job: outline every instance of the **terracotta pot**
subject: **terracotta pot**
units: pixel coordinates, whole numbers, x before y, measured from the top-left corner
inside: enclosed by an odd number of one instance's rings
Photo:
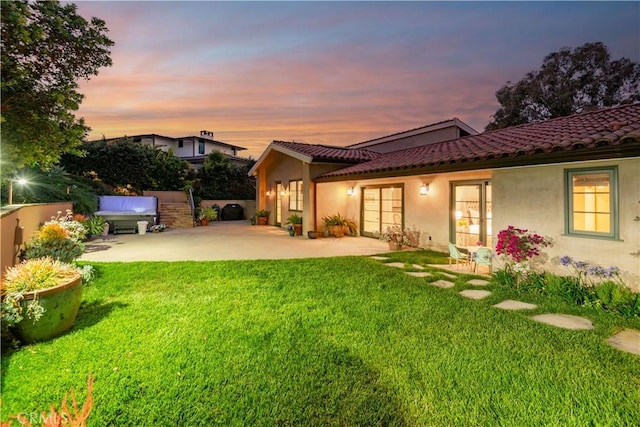
[[[257,217],[258,225],[267,225],[268,219],[268,217]]]
[[[402,245],[395,241],[390,241],[388,242],[390,250],[398,250],[402,249]]]
[[[30,319],[26,318],[12,327],[18,339],[25,343],[30,343],[47,340],[62,334],[72,327],[78,313],[82,297],[82,279],[79,275],[68,282],[51,288],[24,293],[24,299],[21,301],[23,312],[36,296],[40,304],[45,310],[41,318],[35,323]]]
[[[331,226],[331,227],[330,231],[332,235],[338,238],[342,238],[344,235],[344,227],[342,226]]]
[[[209,222],[209,220],[205,218],[201,220],[201,225],[203,226],[207,226]]]
[[[295,235],[302,235],[302,224],[292,224],[293,228],[295,232]]]

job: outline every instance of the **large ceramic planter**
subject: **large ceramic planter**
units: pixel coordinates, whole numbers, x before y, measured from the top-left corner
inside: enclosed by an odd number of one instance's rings
[[[36,295],[39,303],[45,310],[41,318],[35,324],[32,319],[25,318],[13,327],[13,331],[20,340],[25,343],[30,343],[47,340],[62,334],[72,327],[78,313],[82,297],[82,279],[80,275],[68,282],[51,288],[25,293],[21,303],[24,311],[29,303],[30,304]]]
[[[342,238],[344,235],[344,227],[342,226],[331,226],[330,231],[332,235],[338,238]]]
[[[258,225],[267,225],[268,219],[268,217],[266,217],[260,216],[262,217],[257,217]]]
[[[298,236],[302,235],[302,224],[292,224],[293,228],[295,232],[295,235],[299,235]]]

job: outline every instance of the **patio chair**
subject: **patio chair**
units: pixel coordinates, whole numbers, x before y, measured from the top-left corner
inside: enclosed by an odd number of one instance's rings
[[[451,265],[453,260],[457,261],[456,262],[456,269],[459,269],[458,264],[462,263],[464,265],[470,265],[470,258],[469,254],[462,253],[452,242],[448,242],[449,252],[449,265]]]
[[[474,272],[477,273],[479,265],[485,265],[489,267],[490,274],[492,270],[492,252],[490,248],[484,247],[480,247],[475,253],[473,258],[474,266]]]

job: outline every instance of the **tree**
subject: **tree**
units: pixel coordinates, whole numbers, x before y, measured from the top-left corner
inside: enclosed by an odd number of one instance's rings
[[[76,4],[61,5],[58,1],[0,1],[1,19],[1,123],[3,170],[5,174],[23,166],[38,166],[46,168],[57,163],[62,154],[77,152],[90,128],[85,125],[84,119],[74,117],[84,96],[78,92],[78,81],[98,74],[99,68],[112,65],[109,48],[115,43],[105,36],[108,31],[103,20],[92,18],[88,21],[76,13]]]
[[[609,51],[602,42],[586,44],[573,50],[564,48],[545,57],[540,70],[530,72],[521,80],[516,83],[508,82],[495,93],[501,106],[493,116],[494,120],[486,126],[486,130],[491,130],[569,115],[593,109],[616,105],[625,102],[640,100],[640,64],[632,62],[627,57],[612,61]]]
[[[226,156],[219,152],[213,152],[206,158],[202,167],[197,171],[197,180],[195,186],[195,192],[197,196],[203,199],[224,199],[231,200],[235,199],[244,200],[255,198],[255,178],[247,176],[252,164],[243,166],[234,163]]]
[[[62,156],[61,164],[70,173],[98,180],[110,186],[130,189],[133,193],[140,193],[144,190],[182,190],[187,183],[190,171],[188,163],[175,156],[172,152],[166,152],[148,145],[133,142],[130,138],[124,138],[111,142],[101,140],[84,143],[82,147],[85,154],[81,157],[69,154]]]

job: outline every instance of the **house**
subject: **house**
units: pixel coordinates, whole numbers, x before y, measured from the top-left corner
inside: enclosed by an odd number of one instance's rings
[[[373,237],[393,225],[420,230],[421,236],[420,247],[447,251],[447,243],[452,242],[459,246],[473,246],[479,241],[494,248],[498,232],[510,225],[531,230],[551,238],[554,243],[540,260],[548,271],[566,272],[558,261],[564,254],[605,267],[614,265],[620,268],[624,280],[636,291],[640,291],[640,104],[635,103],[483,133],[434,142],[427,131],[422,144],[414,139],[411,147],[387,151],[379,145],[375,151],[369,149],[377,144],[363,143],[341,148],[279,141],[272,142],[249,172],[257,176],[257,207],[273,211],[269,224],[282,226],[289,212],[303,213],[303,231],[319,229],[322,216],[339,213],[357,221],[361,235]],[[401,132],[383,142],[394,145],[404,136]]]
[[[133,142],[145,144],[167,151],[171,149],[176,156],[188,162],[193,169],[197,169],[201,167],[207,156],[213,152],[218,151],[227,156],[234,162],[245,165],[250,163],[251,159],[245,158],[238,156],[238,152],[247,149],[212,139],[214,135],[212,131],[202,130],[199,136],[171,137],[154,134],[145,134],[106,139],[106,142],[118,140],[124,138],[131,138]]]

